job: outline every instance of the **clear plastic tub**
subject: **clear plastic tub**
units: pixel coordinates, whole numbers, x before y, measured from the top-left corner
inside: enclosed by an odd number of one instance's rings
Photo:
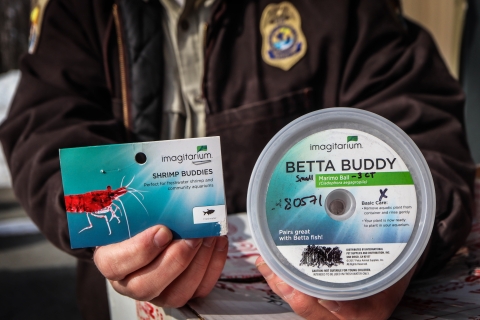
[[[313,112],[294,120],[274,136],[260,155],[251,176],[247,200],[247,211],[253,238],[264,260],[278,276],[291,286],[309,295],[328,300],[351,300],[370,296],[387,288],[399,280],[413,267],[426,247],[433,227],[435,211],[435,195],[432,177],[425,159],[415,144],[399,127],[382,117],[367,111],[350,108],[333,108]]]

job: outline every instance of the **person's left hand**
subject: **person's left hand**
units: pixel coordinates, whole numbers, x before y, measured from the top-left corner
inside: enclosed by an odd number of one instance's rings
[[[148,301],[158,306],[179,308],[187,303],[189,299],[196,297],[205,297],[214,287],[221,273],[227,257],[228,247],[228,240],[226,236],[190,239],[184,239],[172,240],[173,234],[165,225],[155,225],[124,241],[103,246],[97,247],[94,253],[94,261],[98,269],[109,281],[113,288],[121,294],[140,301]]]
[[[261,256],[256,260],[256,266],[266,280],[272,290],[286,301],[295,312],[297,314],[306,319],[388,319],[400,301],[415,271],[415,267],[396,283],[385,290],[369,297],[357,300],[347,301],[332,301],[319,299],[305,294],[293,288],[280,279],[267,265]]]

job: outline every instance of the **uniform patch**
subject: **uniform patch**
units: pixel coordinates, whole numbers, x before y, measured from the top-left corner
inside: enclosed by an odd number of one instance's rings
[[[40,37],[42,23],[44,12],[48,4],[49,0],[32,0],[32,10],[30,14],[30,29],[29,42],[28,51],[30,54],[34,53],[38,44]]]
[[[265,63],[286,71],[296,64],[305,54],[307,49],[307,44],[306,39],[301,28],[301,18],[296,8],[289,2],[284,1],[278,4],[269,4],[264,10],[261,17],[260,25],[260,29],[262,36],[262,57]]]

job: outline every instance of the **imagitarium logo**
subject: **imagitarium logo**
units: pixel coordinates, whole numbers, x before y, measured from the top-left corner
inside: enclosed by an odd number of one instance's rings
[[[363,149],[362,144],[358,142],[358,136],[347,136],[346,139],[346,143],[339,143],[323,144],[317,145],[319,144],[310,144],[310,150],[317,151],[319,150],[324,151],[330,152],[333,150],[354,149]]]
[[[207,152],[207,145],[201,145],[196,147],[196,153],[187,153],[178,155],[168,156],[162,156],[161,158],[162,162],[177,162],[180,164],[187,160],[191,160],[193,164],[197,165],[204,164],[212,162],[213,157],[211,153]]]

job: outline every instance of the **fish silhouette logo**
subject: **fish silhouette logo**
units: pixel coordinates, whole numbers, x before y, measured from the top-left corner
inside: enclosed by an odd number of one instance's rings
[[[216,211],[212,209],[208,209],[205,211],[203,211],[204,215],[210,215],[214,213]]]

